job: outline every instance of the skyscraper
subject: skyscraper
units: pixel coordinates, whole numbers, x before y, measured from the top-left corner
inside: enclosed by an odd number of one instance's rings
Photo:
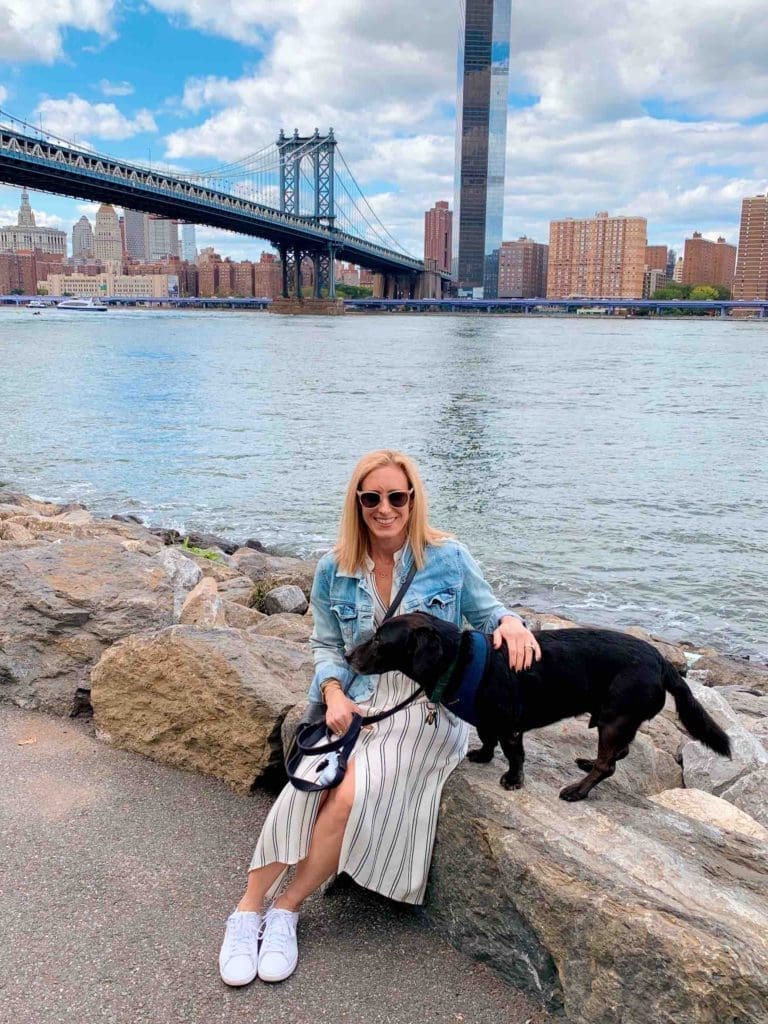
[[[737,262],[733,290],[733,298],[739,300],[768,299],[768,194],[742,200],[742,208]]]
[[[94,239],[93,230],[90,222],[84,214],[73,226],[72,235],[72,254],[74,259],[88,259],[93,258],[94,252]]]
[[[161,261],[170,257],[179,257],[180,253],[178,230],[178,222],[154,215],[149,215],[149,258],[153,261]]]
[[[182,259],[189,262],[194,262],[197,257],[195,226],[192,224],[184,224],[182,227]]]
[[[452,213],[449,209],[448,202],[438,201],[432,209],[425,212],[425,227],[424,256],[425,260],[435,260],[438,270],[450,273],[452,254]]]
[[[142,212],[124,209],[126,248],[129,258],[137,262],[147,262],[149,258],[149,238],[148,215]]]
[[[454,215],[455,223],[452,272],[461,294],[472,294],[481,298],[485,287],[490,295],[495,294],[498,257],[494,257],[502,242],[510,35],[511,0],[460,0]]]
[[[98,260],[104,262],[112,261],[121,262],[123,247],[118,217],[114,207],[108,204],[102,204],[99,208],[95,217],[94,240],[94,257]]]

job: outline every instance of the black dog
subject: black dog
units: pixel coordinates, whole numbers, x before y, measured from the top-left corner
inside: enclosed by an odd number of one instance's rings
[[[596,761],[579,758],[575,762],[587,775],[559,792],[562,800],[584,800],[595,785],[614,774],[616,761],[625,757],[641,723],[654,717],[664,707],[666,691],[672,695],[681,722],[690,735],[723,756],[730,756],[730,740],[693,695],[676,669],[652,645],[627,634],[606,629],[578,628],[535,632],[542,658],[520,674],[509,668],[506,646],[494,651],[488,637],[482,637],[483,663],[476,692],[472,698],[473,714],[462,716],[475,723],[483,746],[467,755],[474,762],[489,762],[499,741],[510,767],[500,780],[503,788],[519,789],[523,782],[523,733],[589,711],[590,726],[598,729],[598,752]],[[418,683],[430,699],[436,693],[448,709],[460,691],[462,679],[477,651],[479,636],[425,613],[418,612],[394,617],[383,624],[369,641],[357,647],[348,659],[353,668],[364,675],[399,670]],[[455,705],[465,710],[467,701]]]

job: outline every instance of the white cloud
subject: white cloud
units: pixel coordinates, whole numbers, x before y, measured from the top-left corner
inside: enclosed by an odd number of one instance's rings
[[[131,95],[136,91],[131,82],[125,81],[113,82],[107,79],[101,79],[98,85],[98,87],[102,94],[106,96],[124,96]]]
[[[598,209],[647,215],[651,239],[682,238],[696,229],[735,235],[741,197],[764,189],[768,152],[767,128],[744,122],[768,111],[768,23],[758,0],[682,0],[670,7],[667,0],[585,0],[581,4],[553,0],[513,7],[511,42],[512,92],[533,97],[528,107],[509,112],[505,238],[527,233],[546,241],[549,219],[565,215],[591,215]],[[179,105],[198,122],[166,136],[168,157],[231,161],[273,142],[279,128],[335,128],[343,152],[382,220],[413,252],[422,249],[423,211],[437,199],[453,199],[453,104],[455,97],[456,7],[441,0],[394,0],[377,6],[349,0],[152,0],[153,6],[206,31],[256,44],[256,65],[239,77],[204,76],[187,80]]]
[[[6,103],[8,96],[8,90],[4,86],[0,85],[0,107]]]
[[[71,92],[66,99],[45,98],[38,105],[35,114],[42,119],[43,127],[66,139],[85,136],[114,140],[123,140],[144,132],[155,132],[157,127],[151,112],[145,109],[138,110],[132,118],[127,117],[112,103],[92,103]]]
[[[16,63],[30,61],[52,62],[62,55],[63,33],[70,28],[85,32],[94,32],[104,37],[111,36],[111,18],[116,0],[54,0],[41,6],[26,0],[0,0],[0,60]]]

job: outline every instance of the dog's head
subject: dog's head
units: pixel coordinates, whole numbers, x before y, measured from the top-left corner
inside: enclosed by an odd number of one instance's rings
[[[453,624],[422,612],[415,612],[391,618],[382,624],[371,639],[358,646],[347,659],[354,670],[362,674],[378,674],[389,671],[400,671],[423,686],[428,695],[445,668],[456,656],[461,635],[461,631]]]

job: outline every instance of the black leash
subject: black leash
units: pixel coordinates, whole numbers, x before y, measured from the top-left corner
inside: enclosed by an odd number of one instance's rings
[[[414,693],[391,709],[371,716],[353,715],[349,728],[342,736],[322,744],[322,739],[328,739],[331,735],[326,725],[324,712],[321,721],[301,723],[297,726],[293,747],[285,762],[286,773],[294,787],[305,792],[315,792],[336,787],[342,780],[350,757],[362,728],[379,722],[395,714],[415,701],[423,690],[419,686]],[[303,756],[337,754],[337,764],[333,778],[326,782],[310,782],[295,775]],[[382,619],[382,624],[395,614],[417,571],[415,558],[404,581]],[[327,761],[318,765],[317,772],[323,771],[328,765]],[[345,691],[345,695],[356,678],[357,673],[351,678]]]

